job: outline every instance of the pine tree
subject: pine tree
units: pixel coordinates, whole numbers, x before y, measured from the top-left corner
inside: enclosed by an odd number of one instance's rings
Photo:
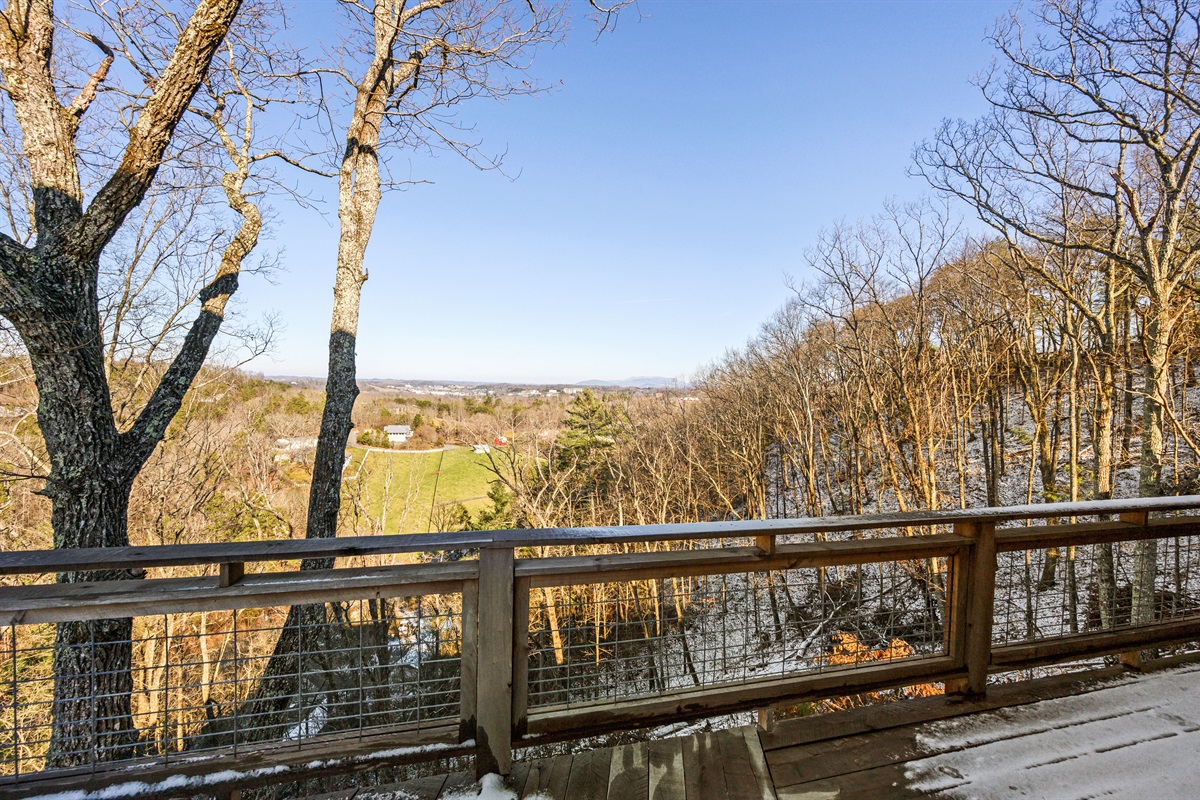
[[[616,483],[616,474],[611,460],[620,432],[622,419],[619,411],[589,389],[574,398],[568,409],[562,432],[557,438],[554,465],[558,471],[569,475],[568,483],[574,499],[571,506],[588,519],[589,524],[595,524],[597,513]]]

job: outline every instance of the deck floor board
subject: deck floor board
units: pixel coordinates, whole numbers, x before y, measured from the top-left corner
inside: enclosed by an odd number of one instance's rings
[[[607,794],[607,800],[649,800],[649,780],[648,747],[647,743],[626,744],[613,750]]]
[[[683,752],[683,739],[679,738],[653,741],[648,744],[649,764],[649,783],[648,787],[650,800],[676,800],[684,797],[685,790]]]

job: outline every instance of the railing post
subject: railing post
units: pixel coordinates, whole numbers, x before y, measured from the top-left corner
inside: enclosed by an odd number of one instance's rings
[[[476,739],[478,683],[479,623],[479,580],[464,581],[462,592],[462,612],[461,623],[462,627],[460,689],[460,719],[459,742]]]
[[[223,562],[219,564],[218,586],[221,588],[228,588],[240,582],[244,578],[245,572],[245,566],[243,562]]]
[[[529,631],[531,583],[529,577],[516,579],[513,606],[512,672],[513,676],[512,691],[512,731],[515,736],[523,736],[527,730],[529,683]]]
[[[986,693],[988,670],[991,660],[991,643],[994,613],[995,582],[997,565],[994,521],[969,522],[973,541],[969,580],[965,637],[965,658],[968,674],[965,694],[969,697],[983,697]]]
[[[478,678],[476,740],[476,777],[492,773],[506,775],[511,772],[513,678],[514,550],[509,547],[484,547],[480,549],[479,574]]]
[[[952,556],[947,575],[946,596],[946,609],[947,621],[945,635],[946,650],[956,667],[965,668],[967,664],[968,620],[970,603],[974,554],[977,535],[977,524],[969,522],[956,522],[954,526],[954,534],[971,541],[971,545],[962,547]],[[957,679],[945,683],[945,693],[949,695],[964,695],[967,691],[966,679]]]
[[[775,534],[764,534],[754,536],[755,547],[765,556],[773,556],[776,552],[777,542]],[[757,719],[760,730],[769,732],[774,726],[774,709],[770,707],[764,707],[757,710]]]
[[[1120,660],[1123,666],[1127,669],[1138,671],[1142,670],[1143,651],[1134,650],[1120,653]],[[1120,521],[1141,527],[1145,527],[1149,520],[1149,512],[1143,511],[1124,512],[1119,515]],[[1138,582],[1135,578],[1131,593],[1131,624],[1133,624],[1132,615],[1132,607],[1134,603],[1132,593],[1137,591]],[[1135,574],[1138,569],[1137,558],[1135,553]]]

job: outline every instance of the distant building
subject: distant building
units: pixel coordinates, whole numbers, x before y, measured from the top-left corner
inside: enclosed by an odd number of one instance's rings
[[[480,454],[486,454],[490,452],[490,445],[481,443],[472,445],[472,449],[473,453]]]
[[[405,443],[412,437],[412,428],[408,425],[387,425],[382,429],[388,438],[389,444]]]
[[[493,440],[493,445],[499,447],[503,447],[509,444],[507,437],[503,436],[498,436]]]
[[[317,448],[317,437],[288,437],[278,439],[274,441],[273,445],[277,450],[298,451]]]

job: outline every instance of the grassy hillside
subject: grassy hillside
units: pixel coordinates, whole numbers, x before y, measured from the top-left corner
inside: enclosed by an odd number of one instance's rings
[[[351,461],[345,472],[347,491],[353,491],[356,485],[361,493],[361,502],[368,510],[380,533],[400,533],[423,532],[431,529],[431,516],[436,516],[434,508],[447,508],[460,501],[472,512],[489,505],[486,495],[490,487],[489,479],[493,477],[486,467],[488,457],[463,449],[423,453],[355,449],[351,451]]]

